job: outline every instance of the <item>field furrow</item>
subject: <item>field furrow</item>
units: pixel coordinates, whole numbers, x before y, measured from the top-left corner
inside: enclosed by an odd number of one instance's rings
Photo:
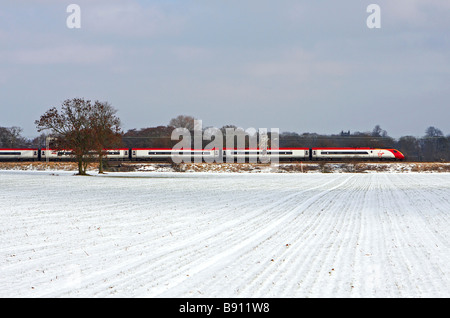
[[[79,177],[67,172],[0,171],[0,270],[0,296],[5,297],[342,297],[448,297],[450,288],[450,230],[450,174],[390,173],[356,174],[224,174],[202,173],[112,173],[102,176]]]

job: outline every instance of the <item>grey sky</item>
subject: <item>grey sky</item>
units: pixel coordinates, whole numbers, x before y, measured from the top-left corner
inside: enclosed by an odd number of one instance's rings
[[[203,120],[204,126],[222,126],[230,123],[245,128],[278,128],[282,131],[336,133],[342,131],[368,131],[378,124],[393,137],[408,135],[422,136],[428,126],[435,126],[450,135],[450,36],[450,0],[331,0],[313,1],[291,0],[175,0],[155,1],[121,0],[35,0],[1,0],[0,11],[0,126],[21,126],[28,137],[38,135],[33,122],[51,106],[59,106],[64,99],[78,97],[109,102],[118,109],[125,130],[168,124],[170,119],[180,114],[191,115]],[[71,2],[81,6],[81,29],[70,29],[66,27],[67,7]],[[376,2],[381,8],[381,29],[368,29],[366,6]]]

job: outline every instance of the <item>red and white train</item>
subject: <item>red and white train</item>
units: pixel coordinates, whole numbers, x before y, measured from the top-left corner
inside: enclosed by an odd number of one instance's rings
[[[232,148],[216,149],[190,149],[176,150],[169,148],[122,148],[118,149],[110,149],[106,150],[107,160],[157,161],[163,161],[170,160],[173,155],[179,155],[182,160],[194,160],[198,158],[206,161],[211,162],[220,158],[225,162],[234,161],[248,161],[255,162],[263,156],[268,159],[277,157],[279,161],[292,161],[343,160],[404,160],[405,156],[399,151],[395,149],[365,148],[290,148],[268,149],[263,152],[259,149],[236,149]],[[42,149],[0,149],[0,161],[41,161],[72,160],[74,157],[71,151],[40,148]]]

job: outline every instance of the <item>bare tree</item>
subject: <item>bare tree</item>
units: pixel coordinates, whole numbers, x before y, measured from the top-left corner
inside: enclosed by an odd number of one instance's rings
[[[120,119],[116,116],[117,110],[112,107],[108,102],[103,102],[95,101],[92,111],[91,118],[92,136],[94,140],[94,150],[98,157],[98,173],[103,173],[103,160],[106,155],[106,149],[109,148],[120,147],[122,144],[122,132],[120,128]]]
[[[123,136],[124,143],[126,147],[131,148],[135,147],[138,148],[154,147],[155,148],[170,148],[173,146],[171,138],[171,134],[174,128],[170,126],[158,126],[156,127],[150,127],[139,129],[131,129],[126,132]]]
[[[92,105],[90,100],[85,100],[81,98],[66,99],[59,110],[55,107],[51,108],[40,117],[40,119],[35,121],[38,131],[49,130],[56,139],[55,144],[58,149],[70,149],[78,162],[78,175],[86,175],[86,171],[89,159],[89,153],[94,145],[94,140],[91,135],[92,129],[90,121],[92,117]]]
[[[431,126],[427,128],[425,132],[425,137],[442,137],[444,136],[443,132],[439,129],[432,126]]]
[[[90,116],[90,125],[93,141],[93,149],[98,156],[99,166],[99,173],[103,173],[103,160],[106,155],[106,149],[109,148],[120,147],[122,144],[122,132],[120,126],[120,119],[116,116],[117,110],[112,107],[108,102],[102,102],[96,101],[93,106]]]
[[[194,129],[194,122],[195,118],[191,116],[184,115],[180,115],[175,118],[172,118],[169,123],[169,127],[170,126],[177,128],[186,128],[190,131],[193,131]]]
[[[386,130],[384,130],[379,126],[381,125],[376,125],[372,131],[372,136],[375,137],[386,137],[387,135],[387,134]]]
[[[399,139],[396,147],[403,153],[407,156],[407,160],[412,161],[420,161],[421,159],[420,140],[413,136],[403,136],[399,138]]]
[[[31,141],[26,139],[21,135],[22,133],[22,128],[15,126],[7,128],[8,127],[0,127],[0,147],[16,148],[19,147],[28,147],[31,145]]]
[[[426,129],[424,138],[422,138],[421,145],[422,150],[424,154],[424,159],[427,161],[444,161],[448,155],[449,150],[448,141],[444,136],[443,132],[439,129],[431,126]]]
[[[99,162],[99,173],[103,173],[103,160],[106,148],[120,146],[122,134],[120,127],[120,119],[115,115],[117,112],[109,103],[96,101],[92,104],[90,100],[85,100],[81,98],[67,99],[63,103],[60,111],[55,107],[51,108],[35,122],[39,132],[43,130],[50,130],[51,134],[56,138],[56,147],[59,149],[70,149],[74,155],[78,163],[79,175],[85,175],[88,163],[92,160],[92,151],[97,155]]]

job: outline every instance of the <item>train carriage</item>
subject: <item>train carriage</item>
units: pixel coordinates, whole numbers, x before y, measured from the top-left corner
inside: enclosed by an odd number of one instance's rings
[[[220,155],[220,151],[213,149],[184,149],[158,148],[131,148],[131,159],[134,160],[162,161],[171,160],[175,156],[179,156],[180,160],[185,161],[197,161],[199,160],[212,161]]]
[[[231,161],[229,160],[240,162],[244,162],[246,161],[251,162],[255,162],[258,160],[260,153],[259,149],[254,148],[244,149],[227,148],[223,149],[223,160],[226,161]]]
[[[120,149],[107,149],[105,150],[106,154],[106,159],[111,160],[124,160],[129,159],[130,154],[130,150],[127,148],[122,148]]]
[[[74,156],[71,150],[66,150],[46,149],[41,149],[40,151],[42,160],[70,160],[74,159]]]
[[[20,161],[18,160],[31,161],[38,160],[39,158],[39,149],[17,149],[7,148],[3,148],[1,149],[0,150],[0,161],[16,161],[14,160]]]
[[[47,160],[47,158],[50,160],[73,160],[75,157],[72,150],[67,150],[45,149],[44,148],[40,150],[41,154],[41,160]],[[105,149],[106,155],[105,159],[112,160],[125,160],[129,158],[129,148],[122,148],[120,149]],[[93,157],[97,157],[97,154],[93,154]]]
[[[308,148],[281,148],[277,149],[268,149],[269,152],[272,157],[278,155],[278,157],[280,161],[287,160],[308,160],[309,158],[310,149]]]
[[[355,160],[357,159],[362,160],[403,160],[404,156],[401,152],[395,149],[362,148],[311,148],[311,160]]]
[[[250,149],[243,149],[225,148],[223,154],[224,160],[230,157],[239,162],[247,161],[252,162],[262,161],[266,158],[273,160],[277,158],[281,161],[286,160],[305,160],[309,159],[309,148],[281,148],[273,149],[269,148],[264,152],[258,148]]]

